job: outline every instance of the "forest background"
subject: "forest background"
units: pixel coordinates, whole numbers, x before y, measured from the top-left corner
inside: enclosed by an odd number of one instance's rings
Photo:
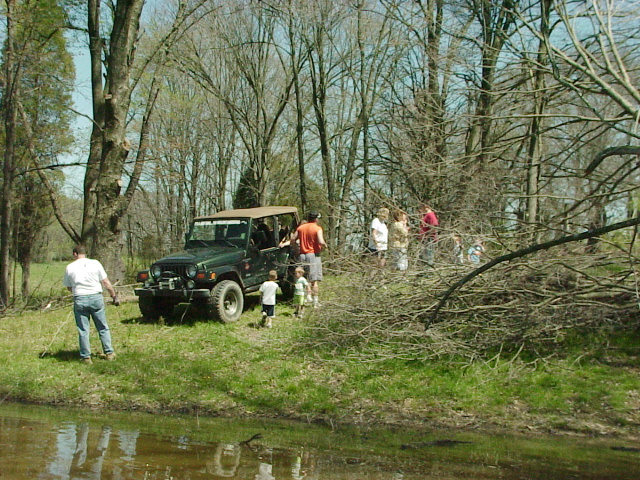
[[[2,66],[2,196],[0,200],[0,293],[3,309],[30,296],[30,263],[64,257],[72,243],[84,242],[120,285],[127,282],[125,260],[131,269],[180,247],[192,217],[229,208],[285,204],[321,211],[332,258],[343,267],[362,250],[374,211],[381,206],[408,211],[415,227],[418,205],[428,201],[441,217],[441,252],[447,252],[452,233],[488,238],[491,261],[480,270],[507,268],[523,276],[523,288],[503,271],[494,275],[508,286],[487,280],[487,287],[501,292],[495,299],[482,293],[438,312],[476,316],[480,307],[509,305],[511,313],[550,315],[541,307],[577,306],[600,309],[600,320],[627,319],[637,311],[635,271],[640,104],[638,51],[640,4],[628,0],[516,0],[194,1],[4,0]],[[72,135],[74,72],[72,53],[78,48],[88,52],[91,66],[91,131],[85,139]],[[448,274],[431,293],[448,296],[483,272]],[[83,172],[82,195],[70,196],[64,187],[70,163]],[[414,305],[427,305],[408,316],[431,323],[434,301],[407,297]],[[22,268],[21,287],[12,286],[16,264]],[[550,249],[546,257],[529,255]]]

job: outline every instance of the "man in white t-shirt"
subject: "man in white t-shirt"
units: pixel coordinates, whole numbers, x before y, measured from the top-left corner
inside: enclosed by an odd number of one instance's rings
[[[115,360],[115,355],[112,345],[110,331],[107,321],[103,293],[103,287],[108,291],[113,301],[114,305],[119,306],[119,301],[114,288],[109,280],[101,262],[86,257],[86,248],[82,245],[78,245],[73,250],[74,261],[66,267],[63,284],[73,294],[74,302],[74,313],[79,335],[80,357],[83,363],[92,364],[89,334],[90,330],[90,319],[92,317],[102,344],[104,355],[107,360]]]

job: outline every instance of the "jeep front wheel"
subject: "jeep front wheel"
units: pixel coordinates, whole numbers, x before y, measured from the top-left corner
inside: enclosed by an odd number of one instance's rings
[[[207,313],[209,317],[227,323],[231,323],[237,321],[240,317],[243,311],[244,303],[244,297],[240,286],[235,282],[231,280],[224,280],[217,284],[213,289],[207,303]]]

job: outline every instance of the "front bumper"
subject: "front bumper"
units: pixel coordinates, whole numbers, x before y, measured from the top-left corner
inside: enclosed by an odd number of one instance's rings
[[[155,286],[153,287],[135,288],[134,291],[135,295],[141,297],[145,297],[168,298],[181,300],[187,302],[193,299],[209,298],[211,295],[211,291],[205,288],[203,289],[162,289],[159,287]]]

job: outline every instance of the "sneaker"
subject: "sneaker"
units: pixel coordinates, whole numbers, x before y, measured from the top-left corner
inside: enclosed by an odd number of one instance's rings
[[[262,326],[266,326],[267,319],[267,315],[266,312],[262,312],[262,318],[260,324]]]
[[[268,317],[266,321],[266,328],[272,328],[272,321],[271,317]]]
[[[91,358],[89,357],[85,357],[80,359],[81,363],[91,365],[93,363]]]
[[[114,361],[116,358],[116,354],[114,353],[110,353],[105,355],[105,360],[110,361]]]

